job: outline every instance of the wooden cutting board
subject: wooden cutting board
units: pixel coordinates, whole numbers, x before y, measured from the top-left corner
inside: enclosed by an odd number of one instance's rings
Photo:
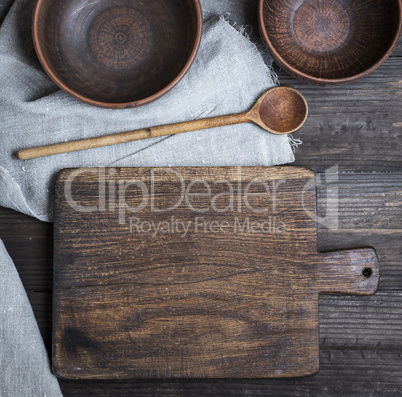
[[[127,168],[62,170],[56,182],[54,267],[53,366],[58,377],[78,379],[179,378],[248,378],[304,376],[319,370],[319,339],[318,296],[321,291],[364,295],[375,293],[379,278],[376,253],[370,248],[317,254],[317,240],[315,176],[311,170],[295,167],[202,168]]]

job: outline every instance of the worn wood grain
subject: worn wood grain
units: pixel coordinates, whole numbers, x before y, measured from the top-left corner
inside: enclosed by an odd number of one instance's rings
[[[144,396],[166,395],[198,397],[203,396],[286,396],[368,396],[372,397],[387,396],[397,396],[402,392],[401,379],[401,369],[400,351],[389,351],[341,350],[335,349],[322,352],[320,356],[321,364],[321,370],[316,376],[292,379],[249,380],[220,380],[198,381],[185,380],[177,381],[164,381],[110,382],[106,383],[89,381],[79,383],[63,380],[61,383],[62,389],[67,395],[78,396],[84,396],[94,392],[94,395],[107,396],[117,395],[122,396]]]
[[[334,396],[361,396],[362,394],[370,396],[393,396],[402,390],[401,360],[402,346],[402,292],[388,291],[365,297],[351,296],[321,295],[319,308],[320,324],[320,372],[312,377],[282,380],[246,380],[216,381],[212,380],[174,381],[78,381],[60,380],[61,387],[65,396],[99,395],[103,396],[126,395],[146,396],[155,395],[184,395],[189,396],[210,395],[268,395],[278,396],[301,395]],[[28,294],[44,339],[48,341],[51,330],[50,310],[46,310],[51,300],[51,292]]]
[[[156,395],[184,395],[188,396],[211,395],[270,395],[281,396],[298,395],[337,396],[341,394],[347,396],[393,396],[401,393],[402,383],[400,367],[400,336],[401,306],[400,295],[401,275],[398,271],[401,261],[400,238],[381,232],[389,226],[400,227],[400,215],[393,216],[391,211],[399,211],[398,200],[402,174],[373,173],[361,174],[351,174],[339,175],[339,191],[342,197],[339,213],[343,227],[347,226],[346,222],[352,218],[350,233],[337,234],[319,225],[318,236],[318,248],[322,251],[371,245],[378,251],[381,274],[380,288],[381,292],[372,297],[357,298],[352,297],[323,295],[320,299],[320,329],[321,335],[320,372],[312,377],[283,380],[255,381],[158,381],[76,381],[59,380],[65,396],[79,396],[98,395],[102,396],[129,395],[147,396]],[[45,342],[50,346],[51,314],[44,306],[48,307],[52,294],[32,291],[51,291],[52,226],[8,209],[0,208],[0,235],[11,255],[21,275],[25,286],[30,291],[29,296]],[[322,173],[317,197],[319,216],[326,217],[325,189],[327,180]],[[344,359],[335,366],[334,354]],[[370,207],[370,216],[365,216],[367,203]],[[368,228],[368,222],[375,222],[375,228]],[[35,274],[49,274],[49,276],[36,278]],[[44,245],[42,236],[46,236],[48,243]],[[346,190],[342,188],[342,183],[350,187]],[[388,276],[391,268],[395,269],[392,275]],[[331,361],[327,350],[332,350]],[[344,369],[349,374],[345,378]],[[32,284],[32,278],[38,280]],[[396,291],[387,291],[390,287]],[[18,237],[18,244],[13,242]],[[385,277],[389,282],[383,283]]]
[[[318,178],[317,198],[318,202],[318,213],[320,217],[318,239],[319,249],[323,250],[369,246],[375,247],[378,255],[381,269],[380,289],[395,290],[402,290],[402,282],[401,264],[402,256],[402,172],[386,174],[321,174]]]
[[[402,173],[393,173],[325,174],[318,174],[317,205],[318,215],[322,218],[326,217],[330,203],[327,203],[328,188],[332,185],[338,189],[339,199],[339,230],[330,230],[324,224],[318,223],[318,251],[326,251],[363,246],[375,246],[378,255],[381,269],[380,290],[390,289],[397,290],[402,288],[402,277],[400,271],[400,265],[402,256],[401,233],[402,206],[401,202],[402,180]],[[0,235],[16,265],[25,287],[28,291],[50,291],[52,287],[52,243],[53,225],[41,222],[32,218],[8,209],[0,208]]]
[[[401,96],[397,85],[401,79],[402,39],[390,59],[370,76],[348,86],[329,89],[304,84],[279,71],[279,77],[282,84],[297,88],[307,96],[312,111],[307,126],[298,134],[305,143],[296,152],[296,162],[322,171],[337,164],[340,171],[355,172],[367,171],[368,175],[350,174],[350,185],[355,184],[361,198],[370,194],[373,187],[371,179],[376,180],[385,195],[375,194],[371,216],[365,216],[364,206],[359,206],[360,200],[349,201],[346,195],[340,208],[340,215],[344,223],[350,216],[356,220],[347,233],[334,233],[323,227],[318,229],[318,246],[321,251],[370,245],[377,248],[381,270],[380,292],[373,297],[356,298],[344,296],[321,296],[320,304],[321,340],[320,371],[316,376],[293,379],[272,379],[265,381],[248,380],[170,381],[60,381],[64,396],[201,396],[340,396],[394,396],[402,394],[400,346],[400,310],[402,303],[397,296],[401,289],[401,276],[400,269],[402,258],[399,236],[384,232],[388,223],[398,226],[399,215],[393,216],[383,212],[388,202],[394,202],[398,191],[393,189],[394,180],[388,178],[390,172],[401,172],[400,134],[398,129],[392,130],[390,126],[400,123]],[[7,209],[0,208],[0,234],[15,263],[27,290],[46,343],[50,345],[51,315],[46,308],[51,297],[51,292],[33,292],[38,291],[51,291],[52,241],[52,226]],[[250,0],[247,4],[249,19],[246,24],[257,27],[256,13],[258,0]],[[322,197],[319,192],[318,205],[321,216],[325,216],[325,210],[320,203]],[[343,216],[343,204],[349,208],[348,215]],[[254,27],[252,35],[257,38],[259,32]],[[367,227],[372,219],[376,228]],[[375,306],[371,304],[373,298],[379,298]],[[361,318],[371,314],[370,321]],[[362,101],[355,100],[360,96]]]
[[[372,296],[349,296],[333,294],[321,294],[319,304],[320,334],[320,351],[331,350],[358,350],[382,352],[390,351],[401,352],[402,348],[402,291],[381,291]],[[48,292],[29,292],[28,296],[31,303],[43,337],[45,341],[50,342],[52,326],[51,308],[52,304],[52,294]]]
[[[331,294],[321,294],[319,299],[320,341],[320,350],[360,350],[381,352],[386,351],[392,351],[401,352],[402,348],[402,291],[381,291],[372,296],[359,296]],[[50,342],[52,325],[51,307],[52,303],[52,294],[48,292],[28,292],[28,296],[33,308],[40,329],[45,341]]]
[[[29,291],[52,291],[53,263],[53,224],[42,222],[20,213],[4,208],[0,208],[0,236],[16,266],[25,288]]]
[[[378,280],[377,259],[374,250],[368,249],[317,254],[315,210],[315,189],[304,189],[316,180],[312,171],[295,167],[227,167],[209,168],[148,169],[143,168],[95,170],[87,169],[62,171],[56,183],[55,228],[53,364],[58,376],[77,379],[175,378],[251,378],[301,376],[318,371],[318,292],[370,294],[376,291]],[[135,216],[147,222],[149,229],[152,222],[170,224],[172,217],[189,226],[187,234],[170,229],[165,232],[132,230],[128,221],[121,223],[121,210],[127,211],[127,199],[131,207],[141,205]],[[116,211],[116,197],[110,195],[116,183],[120,186],[130,183],[137,187],[140,180],[143,194],[126,195]],[[278,226],[271,230],[235,226],[238,222],[267,223],[272,217]],[[195,187],[191,192],[196,199],[190,203],[189,187]],[[214,222],[215,231],[205,226]],[[150,203],[144,191],[151,192]],[[203,229],[196,230],[200,219]],[[182,200],[172,208],[179,196]]]
[[[281,84],[290,86],[297,89],[305,96],[309,106],[310,114],[305,124],[294,136],[302,139],[303,144],[298,148],[295,165],[308,166],[318,172],[322,172],[331,167],[337,166],[340,171],[368,172],[372,171],[381,172],[400,171],[402,167],[402,157],[397,149],[402,136],[402,73],[402,57],[391,57],[378,69],[368,76],[356,82],[347,85],[334,87],[319,87],[298,81],[285,73],[277,70]]]
[[[402,348],[402,291],[397,291],[377,292],[374,296],[367,297],[351,296],[346,297],[326,294],[321,296],[320,301],[320,342],[321,350],[330,349],[339,349],[362,350],[381,352],[394,351],[401,354]]]
[[[133,395],[140,396],[167,395],[196,397],[201,396],[293,396],[368,396],[372,397],[383,396],[397,396],[402,392],[401,379],[401,368],[400,351],[389,351],[343,350],[335,349],[321,352],[320,358],[321,364],[321,370],[316,376],[292,379],[246,380],[220,380],[198,381],[185,380],[177,381],[163,381],[111,382],[105,383],[92,381],[79,383],[64,380],[61,382],[62,390],[68,395],[80,396],[86,393],[92,393],[103,396],[110,396],[114,395],[129,396]]]

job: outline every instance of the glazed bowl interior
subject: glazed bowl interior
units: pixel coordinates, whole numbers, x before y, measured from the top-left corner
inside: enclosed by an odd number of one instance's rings
[[[199,0],[99,0],[95,1],[81,0],[58,1],[50,0],[39,0],[35,9],[33,31],[33,38],[38,57],[45,70],[57,85],[76,98],[90,104],[104,107],[119,108],[142,105],[158,98],[171,89],[185,74],[195,58],[200,42],[202,31],[202,16]]]
[[[343,83],[365,76],[379,66],[390,54],[397,44],[401,29],[401,0],[260,0],[260,27],[262,36],[269,50],[275,59],[283,68],[296,77],[307,81],[324,84],[332,84]]]

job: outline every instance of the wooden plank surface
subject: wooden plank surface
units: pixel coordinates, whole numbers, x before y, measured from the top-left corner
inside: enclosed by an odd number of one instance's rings
[[[199,167],[170,169],[126,168],[100,170],[65,170],[59,174],[56,184],[55,221],[53,366],[59,376],[72,379],[201,378],[258,378],[300,376],[318,371],[318,292],[338,292],[369,295],[376,291],[378,282],[377,258],[373,249],[365,249],[318,254],[315,215],[315,189],[304,189],[314,178],[312,171],[299,167]],[[142,195],[125,194],[116,204],[115,187],[134,183],[138,189],[140,180]],[[127,210],[128,204],[131,209],[139,205],[134,218],[147,224],[146,230],[133,229]],[[170,227],[165,231],[150,231],[150,225],[163,223]],[[170,229],[172,219],[180,221],[183,230]],[[105,187],[104,196],[100,197],[100,179]],[[183,225],[189,225],[185,234]]]
[[[321,343],[320,348],[320,372],[315,376],[298,379],[230,381],[167,381],[79,382],[62,380],[61,385],[65,394],[79,396],[97,394],[104,396],[120,395],[125,396],[134,395],[138,396],[165,395],[184,395],[188,396],[211,395],[262,395],[284,396],[295,395],[337,396],[342,395],[394,396],[402,393],[401,378],[401,363],[402,296],[400,292],[381,292],[372,297],[322,296],[320,300]],[[48,323],[39,317],[39,322]]]
[[[321,294],[319,304],[320,332],[320,350],[358,350],[382,352],[389,351],[402,352],[402,291],[380,291],[372,296],[360,296],[329,294]],[[28,296],[32,305],[40,329],[45,340],[49,342],[51,337],[51,315],[52,297],[50,292],[28,292]]]
[[[232,391],[234,395],[298,395],[337,396],[341,392],[345,395],[391,396],[401,392],[402,380],[400,365],[401,296],[402,284],[400,269],[402,260],[400,239],[397,230],[401,228],[400,199],[402,173],[390,173],[340,174],[337,182],[342,199],[339,208],[339,216],[344,229],[350,228],[349,232],[332,231],[319,224],[318,248],[322,251],[345,247],[352,248],[365,245],[373,245],[378,251],[382,278],[389,281],[380,283],[381,292],[372,297],[353,298],[349,297],[321,296],[320,303],[321,338],[320,358],[321,370],[317,375],[303,379],[259,381],[204,381],[156,382],[150,381],[122,382],[60,381],[65,396],[98,394],[102,396],[129,395],[147,396],[154,395],[181,395],[198,396],[200,390],[206,395],[224,395]],[[51,340],[51,287],[52,226],[7,209],[0,209],[0,235],[14,260],[27,290],[44,339],[49,349]],[[326,217],[327,175],[322,174],[318,176],[322,183],[318,190],[318,210],[321,217]],[[389,233],[390,226],[396,229],[395,235]],[[339,362],[333,358],[343,357],[343,361]],[[36,277],[47,273],[47,277]]]
[[[380,292],[372,297],[352,297],[323,295],[320,300],[321,345],[320,350],[321,371],[316,375],[302,379],[258,381],[171,381],[121,381],[117,382],[93,381],[59,381],[65,396],[101,395],[99,396],[130,395],[147,396],[156,395],[179,395],[198,396],[201,391],[205,395],[248,395],[300,395],[337,396],[341,393],[346,396],[393,396],[401,393],[402,386],[401,365],[401,292],[402,288],[401,274],[398,270],[402,261],[400,235],[389,236],[389,225],[396,229],[401,228],[400,199],[402,173],[341,174],[337,183],[342,197],[339,214],[343,227],[351,229],[348,233],[333,232],[320,225],[318,233],[318,248],[322,251],[345,247],[352,248],[364,245],[372,245],[378,250],[382,279],[389,279],[386,283],[380,282]],[[0,210],[0,235],[13,258],[27,290],[44,339],[49,349],[51,340],[51,287],[52,226],[4,208]],[[326,199],[326,175],[322,174],[318,177],[322,182],[318,191],[318,209],[320,217],[325,217],[327,208]],[[49,277],[35,277],[46,273]],[[371,223],[375,223],[375,228],[370,228]],[[365,211],[368,204],[370,211]]]
[[[300,89],[313,104],[310,108],[311,125],[298,133],[304,142],[296,153],[296,164],[311,167],[322,172],[335,165],[350,179],[347,184],[356,186],[357,201],[345,195],[339,210],[346,229],[348,219],[355,217],[355,222],[349,222],[349,232],[340,233],[320,227],[318,233],[318,250],[327,250],[366,245],[373,245],[378,251],[381,271],[380,292],[373,297],[362,297],[350,304],[350,297],[322,296],[320,300],[321,335],[321,370],[317,375],[301,379],[257,381],[252,380],[234,381],[221,380],[205,381],[72,381],[60,380],[64,396],[156,396],[225,396],[229,395],[238,396],[394,396],[402,394],[402,378],[400,337],[402,276],[402,254],[400,232],[389,232],[388,223],[397,229],[402,229],[400,210],[400,183],[402,179],[401,152],[401,127],[391,127],[395,123],[399,126],[402,104],[401,89],[398,82],[402,80],[402,40],[392,57],[369,77],[346,86],[329,89],[302,84],[277,69],[281,83]],[[51,330],[51,315],[49,311],[51,299],[52,255],[52,226],[6,209],[0,209],[0,235],[15,262],[27,290],[45,342],[49,347]],[[366,210],[359,200],[370,194],[374,183],[379,184],[370,207],[370,216],[366,216]],[[324,189],[318,193],[318,208],[321,216],[325,216]],[[349,100],[351,98],[368,97],[368,105]],[[336,128],[337,123],[354,131],[350,135]],[[337,106],[341,112],[326,109]],[[323,317],[326,312],[332,320]],[[332,142],[327,144],[327,134]],[[370,143],[365,141],[367,132]],[[349,126],[348,120],[354,123]]]
[[[324,250],[370,246],[375,247],[379,258],[381,272],[380,289],[387,290],[402,290],[402,274],[401,270],[402,252],[402,172],[397,173],[346,174],[320,174],[318,188],[318,212],[324,220],[319,224],[318,245],[320,250]],[[325,222],[325,217],[338,216],[338,223],[336,228],[328,228]]]
[[[225,396],[229,393],[236,396],[251,395],[262,395],[283,396],[298,395],[337,396],[342,395],[395,396],[402,392],[401,376],[402,330],[402,292],[389,291],[378,293],[374,296],[360,297],[328,295],[322,295],[320,299],[320,373],[311,377],[294,379],[246,380],[233,380],[227,382],[220,380],[196,381],[156,381],[76,381],[60,380],[64,394],[82,396],[92,395],[109,396],[121,395],[128,396],[177,395],[195,396],[204,395],[209,396],[216,395]],[[42,334],[49,337],[51,333],[50,310],[43,309],[50,306],[51,292],[29,294]]]
[[[367,172],[368,170],[383,171],[400,171],[402,167],[402,157],[394,146],[399,144],[402,134],[402,57],[391,57],[382,66],[366,78],[350,84],[334,87],[318,87],[300,82],[280,71],[278,74],[281,84],[290,86],[299,90],[306,98],[310,109],[309,117],[304,126],[293,136],[301,139],[304,143],[298,148],[295,165],[309,166],[318,172],[322,172],[331,167],[337,166],[339,171]]]

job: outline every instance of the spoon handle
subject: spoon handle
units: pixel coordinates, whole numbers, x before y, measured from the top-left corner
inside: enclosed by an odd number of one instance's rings
[[[61,143],[42,146],[19,150],[17,153],[17,157],[22,160],[48,156],[56,154],[78,151],[134,141],[139,140],[176,134],[180,133],[217,127],[242,123],[248,121],[247,116],[248,112],[234,114],[203,119],[153,127],[103,136]]]

